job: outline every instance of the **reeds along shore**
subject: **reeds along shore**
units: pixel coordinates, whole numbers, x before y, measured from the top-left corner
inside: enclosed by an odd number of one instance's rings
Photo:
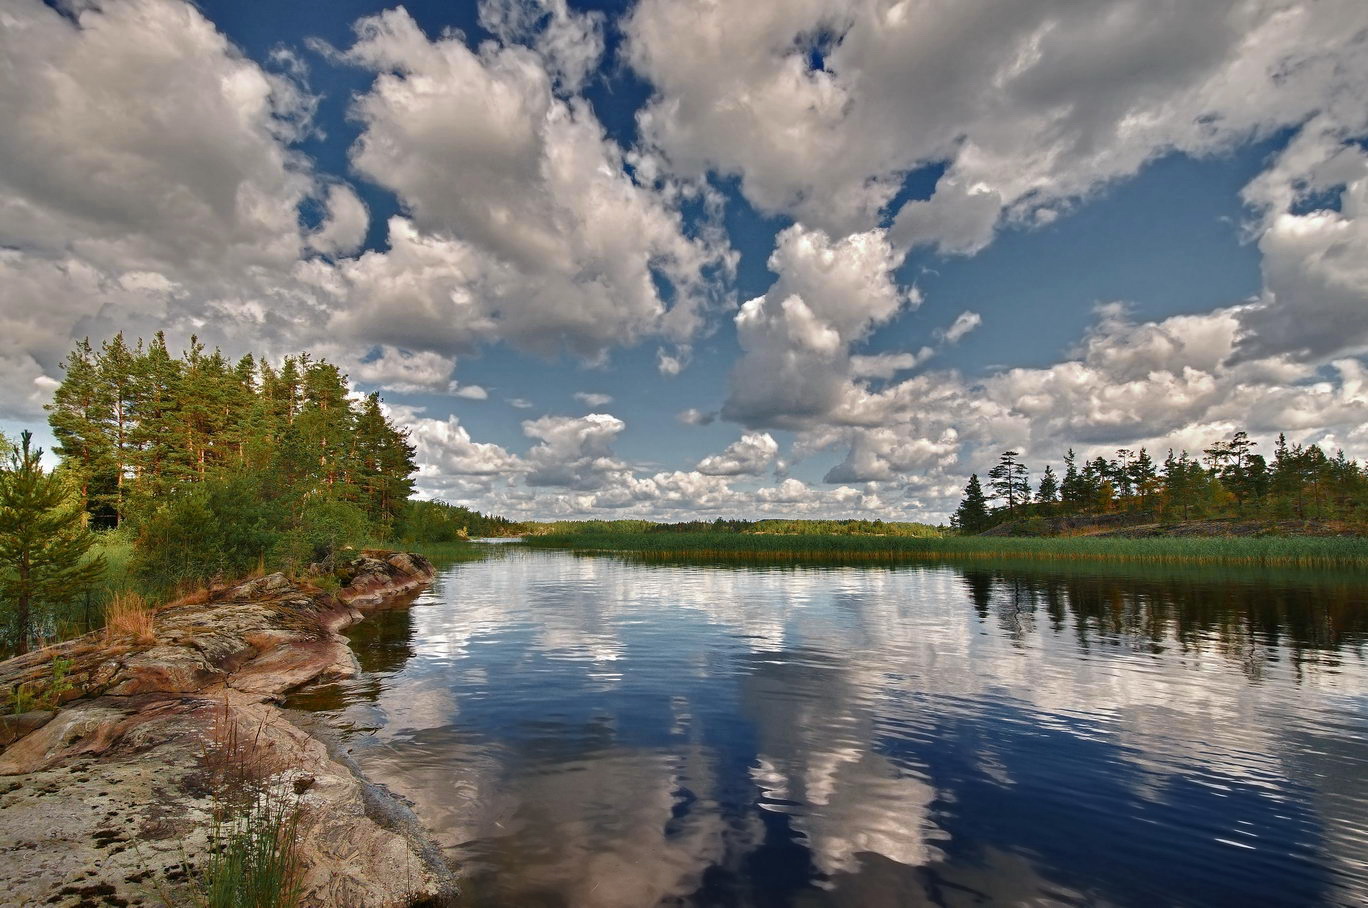
[[[553,534],[526,538],[522,544],[540,548],[566,548],[575,550],[632,552],[659,558],[684,557],[743,562],[816,561],[879,563],[916,560],[998,559],[1100,561],[1320,568],[1368,568],[1368,537],[1155,538],[1149,539],[943,537],[925,538],[870,536],[742,534],[738,533],[642,533],[596,532]]]

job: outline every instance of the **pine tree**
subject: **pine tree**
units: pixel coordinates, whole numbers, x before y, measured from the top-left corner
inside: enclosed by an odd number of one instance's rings
[[[1065,468],[1065,474],[1060,486],[1060,497],[1062,502],[1075,508],[1082,507],[1089,498],[1076,465],[1076,456],[1074,450],[1069,448],[1064,458]]]
[[[309,495],[325,490],[329,499],[358,505],[379,528],[391,526],[413,490],[414,450],[406,434],[385,418],[378,395],[353,403],[345,374],[333,364],[303,356],[286,358],[278,370],[248,354],[232,364],[217,349],[210,352],[194,337],[180,358],[170,356],[164,336],[158,333],[149,344],[131,349],[120,334],[106,342],[97,355],[84,342],[71,353],[69,373],[50,408],[54,431],[62,442],[63,473],[79,479],[90,509],[107,505],[119,517],[152,512],[181,487],[246,473],[272,473],[260,476],[261,488],[274,490],[297,517]]]
[[[324,361],[312,362],[304,360],[303,383],[303,405],[294,424],[308,444],[318,467],[318,475],[321,482],[329,486],[348,483],[349,456],[354,415],[347,397],[346,379],[337,367]]]
[[[136,360],[134,411],[136,424],[130,434],[134,448],[133,461],[137,493],[145,499],[155,499],[168,493],[184,470],[176,469],[182,453],[177,413],[181,368],[180,363],[170,356],[163,333],[158,332],[147,346],[146,354]]]
[[[104,429],[107,404],[96,359],[88,339],[78,342],[64,364],[65,376],[46,408],[49,412],[49,423],[58,442],[56,451],[79,484],[82,507],[87,508],[92,497],[92,485],[98,485],[102,476],[111,468],[112,454]]]
[[[65,603],[92,585],[105,569],[103,556],[86,560],[94,538],[84,524],[82,510],[57,475],[46,473],[41,466],[42,449],[31,449],[31,432],[21,434],[21,447],[11,447],[7,464],[0,472],[0,569],[0,597],[13,604],[12,637],[15,653],[27,653],[37,607]]]
[[[1059,482],[1051,466],[1046,465],[1036,496],[1036,501],[1045,504],[1055,503],[1059,497]]]
[[[1129,497],[1132,493],[1131,459],[1136,455],[1128,449],[1118,449],[1116,453],[1117,457],[1115,462],[1110,465],[1109,476],[1117,495],[1123,498]]]
[[[109,441],[114,479],[114,490],[108,502],[113,511],[116,526],[123,520],[125,487],[133,459],[132,429],[134,424],[134,409],[137,390],[137,364],[142,352],[140,341],[136,350],[129,350],[122,333],[103,343],[98,359],[100,380],[107,396],[106,423],[105,434]]]
[[[1020,453],[1011,449],[1001,454],[999,462],[989,473],[990,483],[994,491],[994,497],[1005,500],[1007,510],[1012,510],[1018,505],[1030,501],[1029,474],[1027,468],[1017,460]]]
[[[1157,470],[1152,459],[1146,449],[1142,447],[1129,467],[1129,480],[1133,494],[1139,497],[1141,506],[1148,507],[1153,497],[1157,492],[1159,487]]]
[[[971,534],[980,532],[987,527],[989,520],[987,501],[976,473],[972,474],[964,490],[964,498],[953,516],[954,523],[962,532]]]

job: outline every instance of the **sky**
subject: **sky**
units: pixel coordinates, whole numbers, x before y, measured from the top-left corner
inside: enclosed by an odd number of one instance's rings
[[[359,393],[378,390],[417,448],[419,494],[517,518],[847,517],[943,521],[972,471],[983,473],[1006,447],[1020,451],[1036,476],[1071,446],[1084,456],[1145,447],[1158,458],[1246,430],[1267,450],[1277,434],[1368,458],[1368,5],[1358,0],[1092,0],[786,0],[779,2],[496,0],[386,4],[358,1],[0,0],[0,386],[0,431],[30,428],[50,447],[43,410],[74,340],[165,331],[174,349],[195,336],[230,355],[309,352],[341,364]]]

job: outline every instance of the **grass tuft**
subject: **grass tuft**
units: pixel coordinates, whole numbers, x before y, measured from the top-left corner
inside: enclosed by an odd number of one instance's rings
[[[297,908],[303,898],[303,867],[299,850],[302,810],[300,795],[259,740],[263,729],[259,726],[253,735],[244,735],[239,724],[230,718],[226,703],[220,719],[216,722],[213,740],[203,757],[214,802],[206,857],[198,867],[187,869],[192,880],[194,901],[203,908]]]
[[[121,591],[113,594],[105,608],[105,643],[112,643],[117,639],[131,637],[136,643],[150,643],[155,640],[153,612],[141,595],[130,591]]]

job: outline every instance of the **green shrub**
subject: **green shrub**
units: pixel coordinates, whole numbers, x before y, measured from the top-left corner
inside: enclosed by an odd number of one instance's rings
[[[144,520],[129,567],[135,576],[151,589],[168,590],[180,585],[204,583],[216,575],[231,577],[244,575],[279,543],[278,517],[273,506],[262,498],[257,480],[249,475],[222,480],[211,480],[183,489]]]
[[[296,527],[283,535],[276,548],[277,559],[286,566],[298,570],[309,564],[329,562],[338,550],[347,545],[357,546],[365,542],[371,531],[366,514],[358,507],[345,501],[319,496],[310,498],[301,509]]]

